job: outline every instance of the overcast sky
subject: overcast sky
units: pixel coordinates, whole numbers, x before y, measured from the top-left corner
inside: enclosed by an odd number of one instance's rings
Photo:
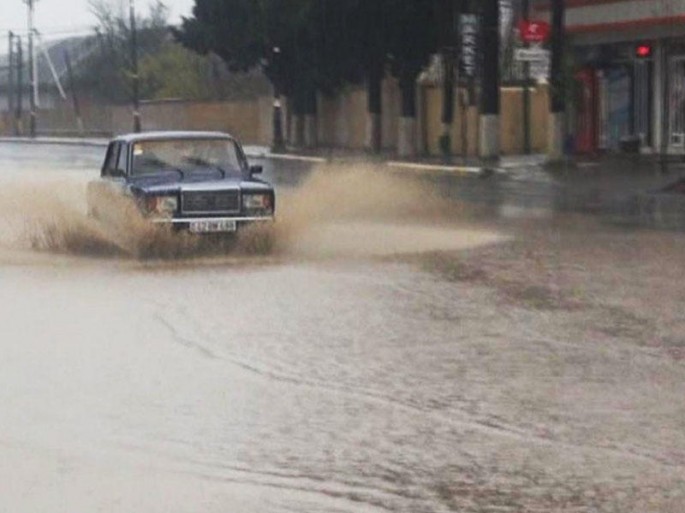
[[[82,32],[86,31],[95,24],[95,20],[89,9],[89,0],[35,0],[36,28],[48,37],[52,38],[62,34],[68,35],[75,32]],[[26,32],[26,5],[24,0],[0,0],[0,37],[9,30],[14,30],[20,32]],[[164,0],[164,4],[170,8],[172,22],[177,21],[181,15],[188,15],[194,4],[194,0]],[[136,8],[146,13],[152,0],[135,0]],[[128,0],[105,0],[115,5],[121,4],[128,7]],[[4,53],[1,49],[0,53]]]

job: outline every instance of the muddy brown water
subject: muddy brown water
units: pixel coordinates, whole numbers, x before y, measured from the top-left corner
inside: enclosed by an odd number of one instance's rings
[[[97,165],[97,151],[83,155],[76,149],[0,146],[0,412],[0,511],[292,512],[432,511],[683,511],[685,506],[685,367],[677,357],[683,317],[676,305],[684,298],[676,285],[683,273],[667,263],[682,261],[685,243],[678,235],[609,230],[585,220],[532,221],[516,225],[478,222],[463,205],[445,202],[429,184],[387,176],[366,165],[321,170],[279,194],[280,211],[273,249],[265,253],[249,237],[230,253],[164,237],[158,242],[174,256],[139,257],[138,249],[150,234],[138,225],[103,226],[85,216],[84,187]]]

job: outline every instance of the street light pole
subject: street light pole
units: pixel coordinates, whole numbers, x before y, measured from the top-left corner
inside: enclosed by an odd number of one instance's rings
[[[24,78],[23,71],[24,67],[23,52],[23,45],[21,36],[17,34],[17,100],[15,114],[15,135],[19,136],[23,134],[23,100]]]
[[[454,117],[455,58],[456,58],[454,30],[455,18],[455,5],[453,0],[440,0],[436,7],[437,22],[440,27],[441,60],[443,65],[442,86],[443,91],[442,106],[442,133],[440,139],[440,149],[446,161],[451,160],[452,148],[451,134]]]
[[[13,32],[9,30],[9,39],[8,68],[8,112],[12,115],[14,111],[14,95],[15,83],[14,79],[15,73],[15,66],[14,59],[15,53],[14,42],[15,36]]]
[[[548,155],[551,160],[562,160],[564,153],[565,125],[565,112],[566,108],[565,95],[565,78],[563,72],[563,58],[565,38],[564,30],[565,6],[565,0],[552,0],[552,11],[551,70],[550,113],[550,118]]]
[[[273,109],[273,149],[276,151],[281,151],[285,149],[282,118],[282,105],[280,83],[282,70],[281,67],[281,51],[280,47],[276,46],[272,50],[272,62],[274,78],[273,81],[274,92]]]
[[[137,37],[134,0],[130,0],[130,18],[131,40],[131,58],[133,71],[132,72],[132,85],[133,107],[133,128],[136,133],[141,132],[141,118],[140,111],[139,88],[139,78],[138,60]]]
[[[483,0],[482,4],[483,28],[483,62],[481,74],[481,105],[479,142],[481,158],[486,161],[493,161],[499,159],[500,153],[500,84],[499,53],[500,49],[499,0]]]
[[[531,154],[531,141],[530,118],[530,64],[527,60],[524,64],[523,104],[524,141],[524,154]],[[529,0],[522,0],[522,19],[527,24],[530,18],[530,5]],[[524,45],[528,48],[528,42]]]
[[[29,49],[29,68],[31,88],[30,99],[30,136],[35,138],[36,134],[37,115],[36,110],[38,103],[37,61],[35,56],[34,31],[34,0],[26,0],[28,11],[28,27]]]

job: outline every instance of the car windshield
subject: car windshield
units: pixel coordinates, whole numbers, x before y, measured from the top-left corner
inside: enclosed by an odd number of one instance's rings
[[[186,139],[141,141],[134,144],[133,149],[132,175],[141,175],[157,173],[167,171],[176,171],[185,176],[195,173],[217,172],[223,175],[236,175],[241,173],[245,166],[244,159],[236,143],[230,139],[219,138],[215,139]]]

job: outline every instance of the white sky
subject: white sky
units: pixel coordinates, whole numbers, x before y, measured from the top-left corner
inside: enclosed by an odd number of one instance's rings
[[[87,32],[95,25],[95,19],[90,10],[88,0],[35,0],[36,28],[48,38]],[[0,0],[0,38],[6,36],[7,31],[26,32],[26,5],[24,0]],[[195,0],[163,0],[164,4],[170,9],[170,21],[175,22],[179,20],[181,15],[189,15]],[[136,9],[146,13],[153,0],[135,0]],[[122,4],[128,8],[128,0],[105,0],[114,5]],[[0,53],[4,53],[1,49]]]

